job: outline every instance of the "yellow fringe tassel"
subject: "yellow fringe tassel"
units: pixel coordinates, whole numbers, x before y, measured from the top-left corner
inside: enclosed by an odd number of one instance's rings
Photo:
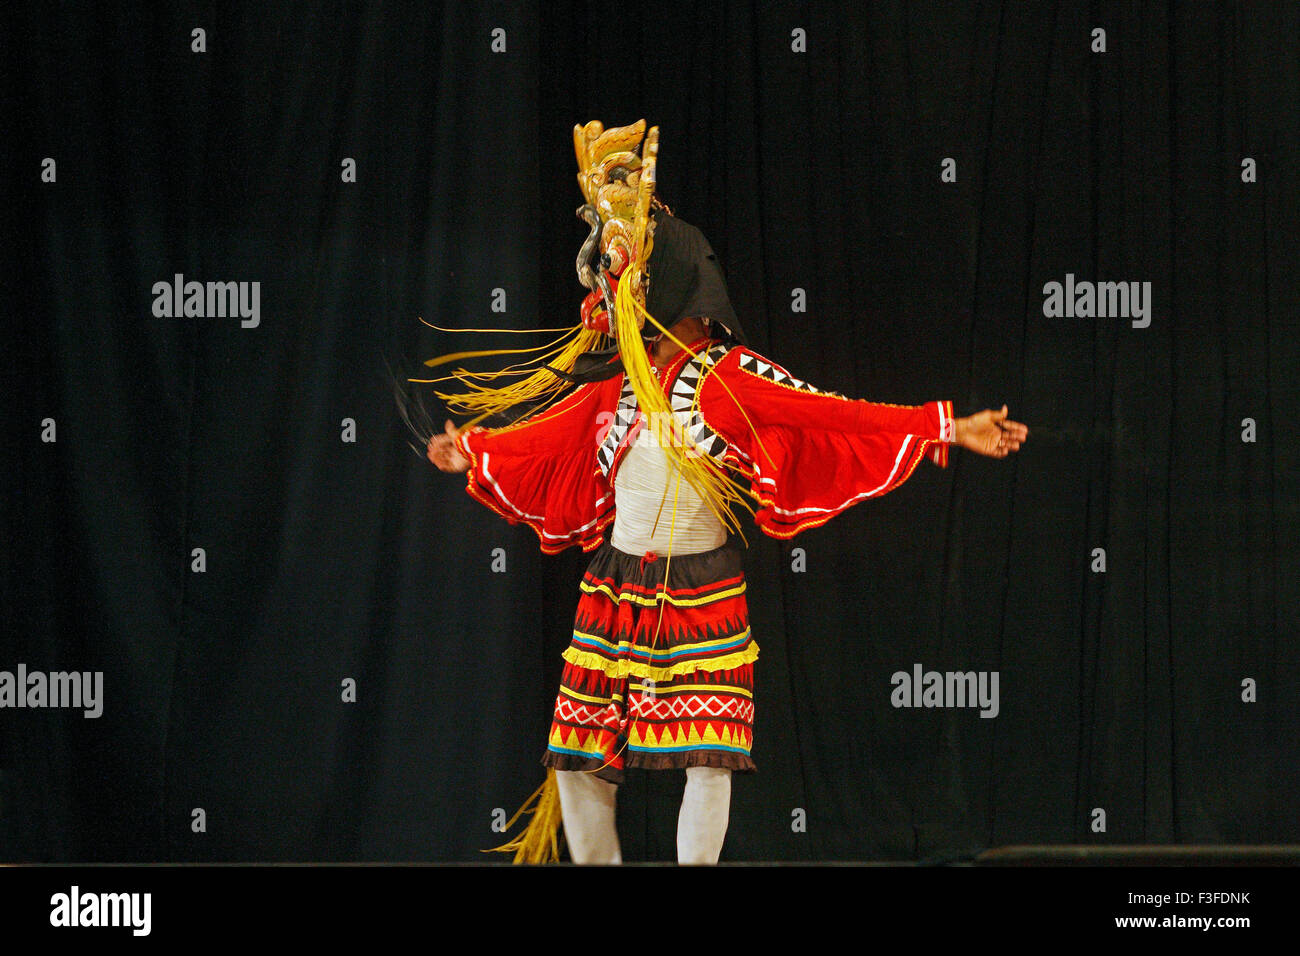
[[[685,345],[651,316],[632,291],[636,281],[626,273],[621,277],[615,298],[615,317],[619,349],[629,381],[652,434],[671,462],[695,489],[721,523],[748,543],[738,519],[732,512],[732,505],[738,505],[753,514],[754,509],[745,496],[756,497],[744,483],[737,480],[712,458],[699,452],[672,412],[668,399],[650,365],[649,357],[641,341],[640,326],[642,318],[660,330],[685,350]]]
[[[515,854],[513,863],[542,864],[559,862],[559,844],[562,818],[557,779],[553,768],[548,768],[545,782],[525,802],[505,826],[507,832],[523,814],[530,814],[532,819],[520,834],[505,844],[481,852],[511,852]]]
[[[434,391],[452,412],[472,415],[460,428],[465,429],[494,414],[501,414],[524,403],[537,405],[534,414],[546,407],[568,387],[567,382],[542,366],[548,364],[564,372],[571,371],[578,356],[602,346],[607,337],[602,333],[576,325],[546,345],[532,348],[480,350],[451,353],[424,362],[430,368],[469,358],[542,352],[534,358],[496,371],[472,372],[459,367],[446,377],[459,381],[468,391]],[[520,380],[504,385],[479,385],[475,380],[490,381],[522,375]],[[411,382],[432,383],[446,379],[412,379]]]

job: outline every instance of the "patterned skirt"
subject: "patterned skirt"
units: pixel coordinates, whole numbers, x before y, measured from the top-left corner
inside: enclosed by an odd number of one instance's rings
[[[586,770],[614,783],[622,783],[624,768],[666,769],[705,766],[752,772],[756,769],[750,755],[754,712],[752,667],[759,650],[750,635],[741,550],[730,542],[712,551],[671,557],[627,554],[605,542],[596,552],[584,576],[572,642],[563,655],[565,663],[543,764],[561,770]],[[671,578],[665,589],[665,567]]]

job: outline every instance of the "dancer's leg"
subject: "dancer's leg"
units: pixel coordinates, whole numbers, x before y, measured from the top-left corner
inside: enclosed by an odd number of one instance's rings
[[[686,781],[679,819],[677,842],[678,846],[678,862],[682,864],[717,864],[728,827],[732,770],[723,768],[692,767],[686,769]]]
[[[589,773],[574,771],[557,771],[556,775],[560,797],[565,838],[572,861],[579,864],[616,864],[622,862],[615,821],[616,785]]]

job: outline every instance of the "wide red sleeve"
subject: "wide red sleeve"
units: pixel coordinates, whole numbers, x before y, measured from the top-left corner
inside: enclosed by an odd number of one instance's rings
[[[749,349],[734,347],[703,375],[699,390],[699,414],[707,425],[728,443],[728,458],[748,475],[760,505],[755,515],[759,528],[773,537],[790,537],[807,528],[816,527],[860,501],[888,493],[906,481],[923,457],[946,466],[948,445],[956,436],[951,402],[936,401],[917,406],[872,403],[817,389]]]
[[[608,429],[617,395],[618,380],[614,379],[614,392],[606,382],[584,384],[554,406],[518,424],[495,429],[474,427],[459,434],[455,446],[468,458],[467,493],[513,523],[525,522],[538,534],[542,551],[553,554],[575,544],[587,552],[598,546],[614,513],[613,493],[598,466],[596,455],[602,429]]]

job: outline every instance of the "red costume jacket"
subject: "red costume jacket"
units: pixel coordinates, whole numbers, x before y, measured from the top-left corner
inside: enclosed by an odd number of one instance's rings
[[[762,532],[784,539],[821,524],[859,501],[887,493],[905,482],[924,456],[946,467],[947,445],[956,436],[951,402],[937,400],[918,407],[873,403],[815,389],[746,347],[714,343],[703,337],[658,372],[675,415],[700,449],[744,476],[759,502],[754,518]],[[625,375],[581,385],[554,406],[523,422],[497,429],[475,427],[459,434],[455,445],[472,463],[467,475],[467,492],[511,522],[525,522],[538,533],[543,552],[554,553],[576,544],[587,552],[599,546],[614,515],[614,481],[621,458],[644,421]]]

